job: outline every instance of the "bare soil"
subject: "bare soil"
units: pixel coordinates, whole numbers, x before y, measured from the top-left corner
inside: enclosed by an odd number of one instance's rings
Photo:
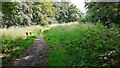
[[[16,59],[11,62],[8,66],[44,66],[45,64],[45,60],[47,56],[48,48],[46,42],[44,40],[43,35],[41,35],[37,37],[35,41],[36,42],[32,42],[34,43],[29,46],[31,47],[27,47],[29,48],[25,50],[25,52]]]

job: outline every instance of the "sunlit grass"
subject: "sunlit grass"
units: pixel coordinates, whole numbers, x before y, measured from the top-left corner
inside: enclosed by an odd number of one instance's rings
[[[29,47],[30,43],[31,45],[34,40],[35,40],[36,36],[40,34],[41,32],[41,27],[39,26],[30,26],[28,27],[12,27],[8,29],[4,28],[5,29],[0,29],[0,34],[2,45],[2,54],[3,52],[2,56],[3,60],[2,58],[3,65],[6,65],[8,63],[13,59],[17,57],[28,47]],[[29,35],[26,35],[26,31],[28,34]],[[31,35],[30,33],[31,31]]]
[[[28,27],[15,27],[17,28],[13,27],[9,28],[10,29],[4,28],[5,29],[0,29],[0,36],[3,36],[3,35],[7,37],[10,37],[11,40],[13,40],[19,37],[25,37],[26,36],[26,32],[31,32],[33,36],[34,35],[37,33],[35,33],[36,31],[41,29],[41,27],[39,26],[30,26]],[[1,37],[1,38],[2,38],[3,37]]]

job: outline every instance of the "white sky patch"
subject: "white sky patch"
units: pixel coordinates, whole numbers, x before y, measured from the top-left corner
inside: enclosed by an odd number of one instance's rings
[[[86,11],[84,5],[85,7],[85,2],[84,4],[85,0],[71,0],[71,1],[75,6],[76,4],[76,6],[81,12],[85,13]]]

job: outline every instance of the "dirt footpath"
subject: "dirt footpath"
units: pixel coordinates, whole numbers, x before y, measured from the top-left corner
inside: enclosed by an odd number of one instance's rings
[[[34,43],[29,46],[31,47],[28,47],[28,50],[27,48],[23,54],[19,56],[20,57],[16,59],[9,64],[9,66],[44,66],[45,64],[45,58],[46,60],[48,50],[47,45],[43,38],[43,35],[41,35],[37,37],[35,41],[36,42],[32,42]]]

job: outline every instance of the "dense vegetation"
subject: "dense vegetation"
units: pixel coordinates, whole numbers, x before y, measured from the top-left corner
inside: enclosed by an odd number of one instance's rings
[[[98,67],[115,67],[119,67],[119,63],[120,49],[119,44],[120,46],[119,40],[120,42],[120,28],[116,28],[118,27],[114,25],[110,28],[107,28],[101,24],[99,23],[96,24],[98,25],[88,24],[81,24],[66,26],[61,26],[53,28],[44,32],[46,41],[48,41],[49,49],[50,47],[48,57],[46,61],[46,65],[51,66],[76,66],[89,67],[93,66]]]
[[[91,3],[86,3],[86,7],[87,11],[85,17],[82,19],[81,20],[85,22],[88,21],[86,22],[90,22],[95,23],[99,21],[100,22],[106,25],[110,25],[108,24],[113,23],[120,24],[120,19],[119,21],[120,17],[120,2],[89,2]]]
[[[4,28],[8,28],[12,26],[23,26],[38,25],[43,25],[41,26],[47,25],[53,23],[72,22],[77,21],[80,16],[80,11],[78,11],[78,9],[73,4],[65,2],[49,3],[51,2],[3,2],[2,4],[2,8],[3,18],[1,23],[0,26]]]
[[[81,15],[81,12],[76,8],[77,7],[72,4],[66,2],[60,3],[62,2],[54,2],[56,3],[52,3],[53,8],[52,6],[52,8],[54,13],[53,15],[56,20],[60,23],[66,22],[64,23],[74,22],[78,20]]]
[[[2,12],[3,15],[1,20],[0,21],[0,36],[2,44],[2,51],[3,65],[5,65],[11,61],[11,60],[16,58],[21,54],[23,53],[25,49],[29,47],[29,46],[41,32],[41,27],[46,25],[55,24],[57,23],[58,25],[64,23],[66,23],[75,22],[79,20],[79,24],[72,24],[53,27],[50,30],[46,28],[50,26],[44,27],[43,28],[44,32],[43,33],[45,40],[48,44],[49,49],[48,56],[45,62],[46,62],[46,66],[81,66],[86,68],[89,67],[93,66],[98,67],[119,67],[120,61],[120,32],[120,2],[113,2],[115,3],[110,2],[106,3],[107,2],[87,2],[85,6],[87,11],[85,15],[81,15],[84,14],[76,8],[76,6],[71,3],[65,2],[2,2],[2,10],[0,13]]]

